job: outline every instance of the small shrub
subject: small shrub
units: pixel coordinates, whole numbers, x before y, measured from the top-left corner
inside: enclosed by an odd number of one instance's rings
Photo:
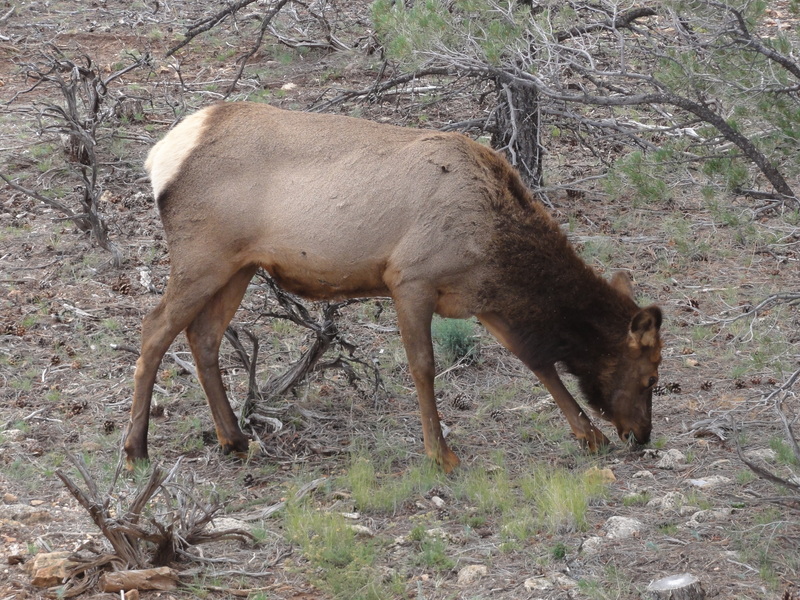
[[[551,557],[555,560],[565,560],[567,553],[567,547],[563,542],[558,542],[550,548],[550,553]]]
[[[463,360],[469,362],[475,360],[479,351],[479,346],[472,322],[458,319],[445,319],[435,318],[432,324],[432,333],[433,339],[442,354],[442,358],[448,366]]]
[[[490,513],[504,513],[516,506],[517,502],[513,492],[513,487],[506,469],[498,468],[491,472],[483,468],[475,468],[461,475],[456,485],[456,495],[467,499],[476,505],[478,510],[485,514]]]
[[[522,482],[522,490],[527,500],[533,501],[537,509],[537,517],[544,528],[553,533],[566,532],[586,529],[588,525],[586,515],[590,500],[603,496],[605,492],[605,485],[599,476],[588,473],[575,473],[562,469],[547,469],[540,467],[534,470],[533,474]]]
[[[423,461],[418,465],[410,467],[400,476],[388,477],[386,482],[382,482],[376,469],[374,461],[360,454],[354,456],[346,474],[343,478],[343,484],[350,489],[357,509],[367,511],[386,511],[393,512],[400,505],[413,495],[417,493],[424,493],[435,486],[441,475],[437,467],[427,460]]]
[[[416,564],[434,569],[438,571],[446,571],[452,569],[455,565],[455,561],[450,556],[450,552],[448,552],[448,544],[446,540],[439,536],[433,536],[427,535],[420,543],[419,552],[415,560]]]
[[[649,501],[650,497],[649,493],[645,492],[643,493],[633,494],[623,498],[623,505],[627,507],[634,506],[642,505],[646,505]]]
[[[397,596],[396,582],[385,582],[382,576],[374,566],[377,555],[376,542],[359,538],[341,515],[316,510],[303,503],[289,503],[286,508],[284,522],[287,538],[301,549],[304,558],[310,562],[318,579],[313,583],[334,598],[351,600],[379,600]]]
[[[783,439],[778,437],[773,437],[770,441],[770,447],[776,454],[776,459],[778,463],[790,466],[800,466],[791,446]]]

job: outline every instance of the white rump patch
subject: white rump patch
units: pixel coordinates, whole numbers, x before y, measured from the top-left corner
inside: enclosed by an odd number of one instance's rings
[[[151,149],[145,162],[145,167],[149,174],[155,199],[176,178],[184,161],[197,144],[208,116],[207,109],[195,113],[185,118]]]

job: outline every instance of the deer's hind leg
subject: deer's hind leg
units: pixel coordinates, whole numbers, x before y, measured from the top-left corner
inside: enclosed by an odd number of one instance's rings
[[[158,369],[164,354],[180,332],[185,330],[222,288],[226,286],[233,274],[210,268],[206,265],[199,265],[193,268],[186,268],[173,262],[171,276],[165,293],[158,306],[144,318],[142,325],[141,352],[136,364],[133,399],[129,426],[125,438],[124,445],[129,469],[133,467],[134,461],[148,459],[147,440],[151,400]]]
[[[215,426],[217,437],[224,453],[247,453],[249,441],[241,430],[226,394],[219,367],[219,348],[225,331],[238,308],[257,267],[249,266],[240,270],[212,297],[195,317],[187,328],[186,333],[196,365],[199,379],[205,392]]]

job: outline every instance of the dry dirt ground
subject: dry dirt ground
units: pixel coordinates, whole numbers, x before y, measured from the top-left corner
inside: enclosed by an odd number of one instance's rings
[[[201,389],[192,375],[169,356],[163,362],[150,438],[151,458],[170,468],[182,456],[182,476],[192,475],[197,489],[217,489],[227,518],[242,519],[291,496],[303,483],[326,478],[307,500],[317,510],[348,513],[353,523],[368,527],[379,550],[375,567],[400,583],[398,594],[418,598],[639,598],[650,581],[686,571],[698,576],[710,598],[773,600],[800,578],[798,509],[766,500],[789,492],[754,476],[737,455],[735,439],[756,462],[785,478],[794,473],[771,395],[798,367],[798,307],[778,302],[752,316],[746,311],[771,295],[800,290],[798,214],[771,210],[752,218],[753,202],[722,195],[709,202],[692,186],[677,187],[669,201],[637,204],[629,197],[587,193],[581,198],[553,197],[553,212],[597,270],[631,269],[643,300],[658,302],[665,312],[663,380],[654,404],[654,440],[647,449],[632,451],[618,446],[599,458],[583,454],[569,435],[567,425],[532,375],[483,331],[479,360],[439,377],[440,411],[464,466],[453,476],[433,475],[436,484],[405,498],[392,510],[360,511],[344,476],[360,457],[372,457],[385,484],[424,464],[413,392],[389,303],[374,301],[343,308],[340,327],[361,358],[378,366],[385,386],[375,394],[365,378],[350,387],[341,370],[325,371],[273,407],[283,430],[259,429],[265,451],[243,464],[218,453]],[[105,77],[128,64],[130,54],[152,53],[152,64],[111,83],[108,102],[132,107],[111,118],[99,144],[104,215],[125,262],[120,266],[54,210],[5,186],[0,194],[0,599],[40,598],[48,592],[33,586],[26,565],[36,553],[103,546],[103,537],[54,473],[59,468],[71,473],[65,451],[81,455],[105,488],[115,465],[128,416],[141,319],[157,302],[168,273],[168,260],[155,209],[140,165],[149,147],[182,112],[218,100],[235,72],[234,58],[249,48],[257,22],[244,16],[167,59],[163,54],[180,32],[212,8],[187,2],[0,2],[0,95],[0,171],[28,187],[73,203],[77,181],[63,176],[64,154],[55,137],[38,133],[36,117],[43,103],[64,101],[55,87],[43,85],[19,96],[33,84],[26,67],[58,48],[76,61],[85,54]],[[168,593],[142,592],[151,598],[330,598],[317,563],[288,535],[280,512],[272,517],[243,522],[260,531],[261,546],[221,542],[202,548],[205,559],[180,562],[185,587]],[[269,42],[255,55],[234,98],[252,97],[287,108],[304,109],[345,89],[359,89],[375,81],[381,61],[367,52],[367,3],[346,3],[337,33],[354,51],[294,50]],[[459,491],[471,472],[501,473],[514,483],[538,464],[579,473],[593,467],[612,471],[605,495],[588,506],[585,526],[540,527],[519,539],[504,531],[501,513],[479,509]],[[308,342],[303,331],[262,317],[264,288],[254,285],[234,323],[261,337],[259,380],[282,371]],[[429,105],[406,90],[376,105],[343,104],[334,109],[391,122],[436,127],[482,108],[473,100]],[[227,384],[237,408],[247,391],[247,378],[233,349],[225,344],[222,360]],[[547,159],[550,176],[571,177],[587,168],[577,152],[553,150]],[[420,525],[441,535],[448,561],[426,560],[411,534]],[[637,520],[633,534],[614,536],[612,516]],[[469,584],[458,577],[469,564],[487,568]],[[787,414],[800,414],[800,403],[791,392],[784,403]],[[172,346],[177,357],[189,359],[182,337]]]

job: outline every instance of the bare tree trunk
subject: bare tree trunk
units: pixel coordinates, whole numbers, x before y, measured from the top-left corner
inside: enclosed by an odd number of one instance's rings
[[[539,132],[540,125],[539,94],[535,87],[497,81],[498,101],[495,116],[496,129],[492,136],[491,143],[494,148],[503,152],[520,173],[524,181],[530,188],[535,189],[542,186],[542,151]]]

